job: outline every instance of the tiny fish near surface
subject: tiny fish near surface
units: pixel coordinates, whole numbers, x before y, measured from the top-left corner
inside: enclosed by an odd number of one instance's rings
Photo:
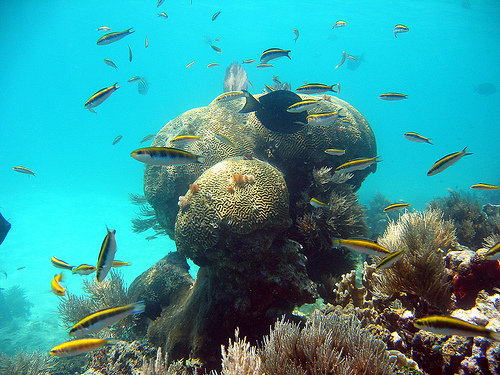
[[[11,169],[13,170],[20,173],[31,175],[35,176],[35,173],[29,169],[24,167],[18,166],[14,167]]]
[[[100,38],[97,42],[97,45],[106,45],[117,41],[134,32],[135,31],[130,28],[128,29],[120,32],[113,32],[106,34]]]
[[[114,62],[109,59],[104,59],[104,61],[107,65],[112,67],[116,69],[117,69],[117,67]]]
[[[129,58],[129,62],[132,62],[132,52],[130,47],[128,44]]]
[[[401,24],[397,24],[399,25],[396,25],[393,31],[395,37],[397,38],[397,34],[400,33],[404,33],[409,31],[409,28],[406,26]]]
[[[119,135],[113,140],[112,145],[116,145],[123,137],[122,135]]]
[[[379,95],[379,98],[384,100],[391,101],[395,101],[405,99],[409,98],[408,97],[407,95],[399,93],[387,93]]]
[[[215,21],[219,15],[220,15],[221,11],[217,11],[212,17],[212,21]]]

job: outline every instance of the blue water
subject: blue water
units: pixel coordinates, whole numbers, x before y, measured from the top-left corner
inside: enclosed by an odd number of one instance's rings
[[[146,134],[156,133],[171,119],[192,108],[207,105],[221,92],[225,68],[232,62],[257,57],[270,46],[291,49],[292,60],[278,59],[273,69],[259,70],[253,65],[245,67],[256,94],[276,75],[296,88],[305,82],[342,83],[341,98],[355,106],[369,121],[376,136],[378,151],[383,160],[376,173],[368,176],[360,191],[361,200],[367,202],[378,190],[394,201],[401,199],[421,210],[430,199],[447,194],[445,189],[466,190],[476,182],[500,184],[498,149],[500,92],[487,96],[474,92],[474,86],[487,81],[500,88],[498,22],[500,18],[500,4],[497,0],[399,1],[209,1],[169,0],[158,10],[155,1],[0,1],[1,72],[2,99],[0,103],[0,211],[13,225],[0,250],[0,270],[7,271],[7,279],[0,275],[0,288],[21,285],[34,305],[28,325],[37,324],[35,329],[22,328],[15,333],[2,331],[2,335],[13,335],[13,341],[0,342],[0,350],[12,350],[13,343],[20,342],[28,349],[47,350],[67,335],[56,314],[58,298],[50,292],[50,281],[56,271],[49,263],[52,255],[73,264],[94,263],[107,226],[117,230],[118,259],[134,263],[123,272],[128,283],[176,246],[165,236],[151,242],[144,239],[154,233],[133,234],[130,223],[138,208],[128,201],[128,193],[142,193],[144,166],[128,156]],[[438,158],[467,147],[472,154],[437,176],[427,177],[426,172]],[[96,91],[117,82],[123,86],[92,113],[82,108],[85,101]],[[113,44],[99,47],[95,41],[104,34],[95,30],[104,25],[116,31],[134,27],[135,33]],[[357,70],[348,69],[347,63],[335,70],[343,51],[365,58]],[[125,82],[136,75],[147,77],[151,85],[147,96],[138,95],[136,85]],[[402,136],[411,130],[433,139],[434,145],[411,143]],[[378,95],[391,91],[406,93],[409,100],[389,102],[378,99]],[[65,286],[73,293],[80,291],[81,277],[68,275]],[[215,53],[203,39],[219,37],[222,54]],[[394,38],[392,31],[397,23],[408,25],[411,31]],[[24,166],[36,172],[36,177],[12,172],[13,166]],[[341,18],[349,23],[346,28],[331,30],[331,26]],[[103,64],[106,57],[117,63],[117,70]],[[110,142],[119,134],[124,138],[113,147]],[[294,43],[293,28],[299,28],[300,38]],[[223,10],[215,23],[210,18],[217,10]],[[166,21],[156,15],[163,10],[170,16]],[[128,44],[133,51],[133,62],[128,61]],[[206,69],[207,63],[220,63],[219,67]],[[196,63],[188,70],[184,67],[194,59]],[[147,35],[150,48],[143,46]]]

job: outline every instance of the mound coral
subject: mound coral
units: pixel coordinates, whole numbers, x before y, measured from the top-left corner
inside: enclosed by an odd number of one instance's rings
[[[443,212],[445,220],[452,220],[456,229],[456,235],[459,243],[472,249],[479,249],[484,238],[495,233],[500,234],[500,221],[488,216],[482,211],[478,200],[469,194],[452,191],[448,197],[439,198],[434,200],[430,203],[430,208],[439,209]]]
[[[404,213],[397,222],[391,222],[378,243],[393,252],[401,249],[408,248],[406,254],[389,268],[380,270],[374,280],[374,292],[379,295],[386,296],[396,295],[402,293],[410,293],[423,299],[433,307],[444,311],[450,306],[451,298],[451,285],[445,269],[444,256],[456,239],[452,222],[443,220],[443,214],[438,210],[428,210],[424,212]]]

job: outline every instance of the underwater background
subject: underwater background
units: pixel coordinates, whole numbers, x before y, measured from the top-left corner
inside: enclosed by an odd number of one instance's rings
[[[341,83],[342,89],[338,97],[350,103],[366,117],[375,135],[378,155],[382,158],[376,173],[368,175],[358,193],[361,203],[368,203],[378,191],[392,202],[404,201],[421,211],[431,199],[448,195],[447,189],[468,191],[474,183],[500,184],[500,162],[498,156],[500,93],[479,87],[500,87],[499,75],[500,57],[498,30],[500,4],[497,0],[396,1],[228,1],[170,0],[157,9],[155,1],[50,1],[0,2],[1,65],[0,78],[2,90],[0,130],[0,212],[13,226],[0,247],[0,288],[4,291],[19,285],[31,305],[30,314],[17,317],[9,324],[0,322],[0,352],[15,353],[17,349],[48,351],[68,336],[57,315],[58,297],[50,292],[50,282],[57,270],[49,262],[53,255],[71,264],[94,263],[107,227],[116,229],[118,249],[116,258],[133,264],[120,270],[129,284],[141,273],[175,248],[175,243],[166,236],[145,240],[155,232],[133,233],[131,223],[138,210],[129,200],[129,193],[143,194],[144,165],[129,157],[144,136],[157,133],[169,120],[192,108],[208,105],[222,90],[225,68],[233,62],[259,57],[263,50],[275,46],[292,50],[290,59],[276,59],[273,68],[258,70],[254,65],[243,65],[253,86],[249,91],[257,95],[275,74],[294,89],[306,82]],[[467,148],[472,154],[437,176],[426,177],[427,170],[442,156]],[[84,109],[83,104],[95,92],[116,82],[122,87],[92,113]],[[103,33],[95,29],[106,24],[114,31],[133,27],[135,32],[122,40],[106,46],[95,45]],[[147,95],[139,95],[135,84],[126,83],[133,75],[146,77],[150,85]],[[80,293],[83,276],[67,274],[65,285],[71,293]],[[433,145],[407,141],[402,135],[411,130],[432,139]],[[395,102],[379,100],[378,95],[391,91],[407,94],[409,99]],[[360,63],[336,68],[344,51],[359,57]],[[475,193],[482,203],[500,204],[499,193]],[[411,30],[394,38],[393,27],[401,22]],[[36,177],[12,171],[16,165],[35,171]],[[220,55],[206,42],[219,37]],[[345,28],[330,28],[339,19],[348,21]],[[104,64],[104,58],[113,60],[118,70]],[[294,42],[293,28],[300,30],[298,41]],[[168,12],[168,20],[157,16],[160,11]],[[221,13],[215,22],[210,19],[218,9]],[[129,63],[127,44],[134,55]],[[191,275],[195,278],[197,267],[192,264]],[[221,64],[208,70],[207,63]],[[124,139],[111,145],[119,134]],[[187,70],[186,65],[196,59],[196,63]]]

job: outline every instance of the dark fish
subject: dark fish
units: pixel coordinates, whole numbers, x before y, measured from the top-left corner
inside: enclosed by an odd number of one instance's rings
[[[132,62],[132,52],[130,47],[128,44],[129,56],[129,62]]]
[[[123,137],[122,135],[119,135],[113,140],[112,145],[116,145]]]
[[[216,12],[212,17],[212,21],[215,21],[220,14],[222,12],[220,11]]]
[[[211,48],[215,51],[219,53],[220,53],[222,52],[220,48],[214,45],[210,45]]]
[[[138,93],[139,93],[144,96],[148,93],[149,88],[149,84],[147,80],[143,77],[141,77],[141,78],[138,82]]]
[[[97,45],[106,45],[117,41],[134,32],[135,31],[131,29],[133,28],[130,28],[126,30],[121,32],[113,32],[106,34],[103,36],[97,41]]]
[[[11,227],[11,224],[0,214],[0,244],[3,242],[7,234]]]
[[[307,122],[307,112],[297,113],[290,113],[286,111],[290,106],[302,100],[300,96],[290,91],[280,90],[276,90],[260,97],[258,100],[245,90],[246,102],[240,113],[247,113],[254,112],[259,121],[268,129],[274,131],[282,133],[294,133],[301,129]]]
[[[20,266],[22,267],[18,267],[17,270],[21,270],[27,267],[23,266]]]
[[[223,91],[225,92],[246,90],[248,81],[246,72],[242,66],[237,62],[233,62],[226,70],[223,85]]]
[[[495,86],[491,83],[482,83],[474,87],[474,92],[475,92],[481,95],[488,96],[494,94],[497,90]]]

